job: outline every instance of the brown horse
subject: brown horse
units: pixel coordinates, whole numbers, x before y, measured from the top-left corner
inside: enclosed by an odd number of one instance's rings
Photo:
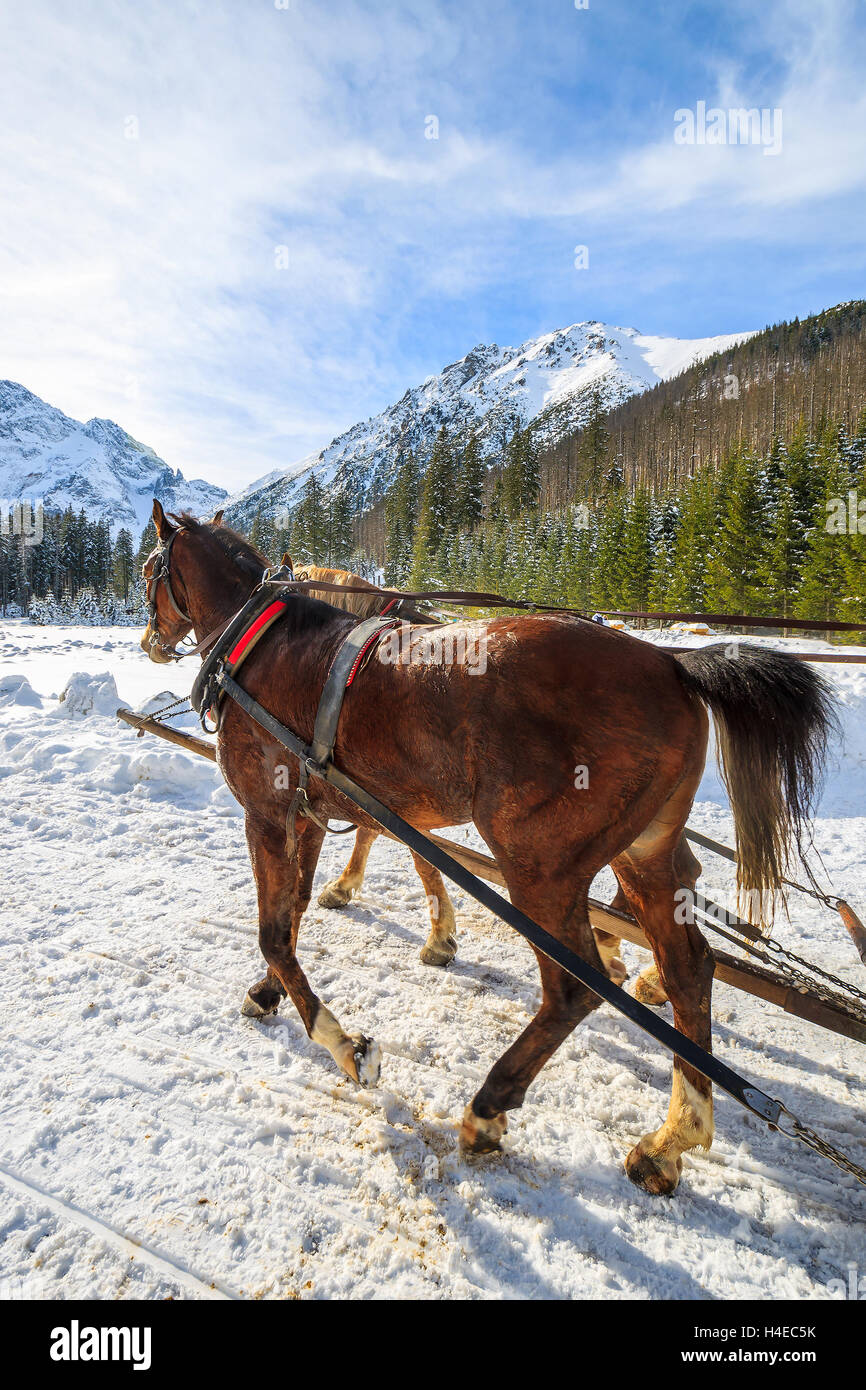
[[[588,916],[588,886],[601,867],[612,862],[629,906],[649,939],[678,1030],[710,1049],[712,960],[702,935],[682,911],[675,857],[706,756],[709,704],[717,720],[723,765],[736,823],[742,888],[760,894],[781,889],[789,842],[800,839],[833,718],[825,685],[806,664],[759,648],[706,648],[680,658],[623,633],[562,614],[462,625],[485,646],[485,663],[413,661],[415,650],[429,650],[430,628],[406,627],[401,634],[408,660],[370,660],[347,695],[335,743],[335,763],[421,831],[473,822],[503,871],[512,902],[596,968],[602,968]],[[298,818],[292,856],[286,852],[285,820],[297,777],[284,748],[227,699],[218,736],[218,764],[246,814],[246,832],[259,899],[259,939],[268,974],[249,990],[249,1006],[264,1016],[288,993],[309,1033],[357,1083],[373,1084],[378,1076],[378,1048],[363,1035],[349,1036],[309,986],[296,955],[301,917],[309,901],[324,832],[313,820]],[[144,565],[153,616],[141,644],[157,660],[192,630],[200,641],[231,618],[246,599],[264,560],[234,532],[184,515],[173,522],[154,504],[159,546]],[[325,674],[356,619],[320,601],[298,596],[245,663],[241,682],[263,706],[309,743]],[[534,1076],[599,998],[540,953],[542,1004],[534,1019],[494,1066],[464,1113],[459,1137],[465,1149],[482,1153],[498,1146],[509,1111],[520,1107]],[[650,1192],[671,1193],[679,1180],[682,1152],[712,1143],[712,1086],[700,1073],[676,1057],[669,1113],[660,1128],[642,1137],[625,1160],[629,1177]],[[318,818],[354,819],[376,828],[333,788],[313,778],[309,794]]]

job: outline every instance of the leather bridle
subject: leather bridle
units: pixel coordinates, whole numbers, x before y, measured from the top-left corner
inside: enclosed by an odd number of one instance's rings
[[[179,532],[174,529],[166,542],[158,539],[153,555],[153,567],[149,576],[144,574],[144,569],[151,557],[145,563],[142,573],[145,578],[149,628],[151,635],[150,647],[155,647],[168,659],[178,661],[187,656],[196,655],[207,649],[224,630],[225,623],[207,635],[202,642],[184,646],[182,649],[165,643],[159,631],[157,609],[157,586],[162,582],[168,600],[178,617],[193,630],[194,626],[193,619],[179,604],[172,589],[169,560],[171,548]]]
[[[176,661],[205,652],[222,636],[239,615],[234,615],[208,634],[200,643],[186,644],[181,648],[169,645],[163,640],[159,631],[157,611],[157,591],[159,583],[163,584],[167,598],[178,617],[193,630],[195,625],[193,618],[179,605],[172,588],[170,573],[170,550],[180,530],[172,530],[166,542],[158,537],[156,547],[143,566],[142,575],[145,580],[149,628],[151,635],[150,647],[156,647],[167,659]],[[294,574],[290,563],[263,570],[262,580],[256,591],[267,581],[284,583],[294,581]],[[152,557],[154,565],[149,576],[143,573]]]

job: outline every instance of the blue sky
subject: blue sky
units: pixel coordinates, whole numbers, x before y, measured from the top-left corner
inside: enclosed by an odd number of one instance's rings
[[[743,330],[866,294],[866,9],[860,0],[590,1],[586,10],[569,0],[288,0],[285,10],[270,0],[137,0],[137,4],[5,0],[0,60],[0,370],[78,418],[109,415],[185,472],[235,489],[274,467],[289,465],[482,341],[512,344],[587,317],[684,338]],[[758,144],[678,145],[674,112],[699,103],[781,110],[782,150],[769,157]],[[577,245],[589,247],[589,269],[573,265]]]

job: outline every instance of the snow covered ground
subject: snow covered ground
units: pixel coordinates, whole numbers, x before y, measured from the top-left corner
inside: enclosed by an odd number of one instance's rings
[[[417,959],[427,928],[423,894],[406,851],[379,841],[361,898],[340,914],[310,907],[299,953],[315,987],[346,1023],[369,1030],[385,1049],[381,1086],[359,1092],[306,1037],[290,1006],[265,1024],[240,1017],[243,992],[260,974],[253,885],[238,810],[212,765],[115,722],[116,694],[136,709],[167,687],[184,694],[193,672],[151,666],[130,629],[39,628],[5,621],[0,626],[0,786],[4,811],[0,999],[0,1293],[21,1297],[765,1298],[836,1298],[852,1264],[866,1276],[866,1192],[832,1166],[769,1131],[724,1097],[717,1097],[717,1141],[711,1154],[686,1157],[682,1183],[673,1200],[647,1197],[628,1182],[621,1161],[636,1138],[661,1121],[667,1106],[671,1062],[635,1028],[605,1006],[582,1025],[542,1072],[496,1158],[468,1161],[457,1150],[455,1121],[492,1063],[525,1024],[538,1001],[536,970],[528,947],[481,908],[456,893],[461,932],[457,961],[442,973]],[[715,1038],[719,1054],[861,1162],[866,1161],[864,1054],[859,1047],[726,987],[716,985]],[[866,667],[824,666],[842,700],[846,742],[831,775],[815,837],[836,889],[866,908]],[[838,918],[798,897],[778,938],[862,986],[866,978]],[[709,772],[692,824],[730,840],[730,823],[718,778]],[[706,853],[706,890],[715,898],[731,892],[731,868]],[[338,873],[349,850],[345,840],[329,840],[317,884]],[[57,699],[74,672],[88,673],[61,705]],[[625,948],[632,974],[647,957]]]

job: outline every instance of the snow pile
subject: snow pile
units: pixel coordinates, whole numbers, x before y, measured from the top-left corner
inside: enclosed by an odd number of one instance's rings
[[[92,675],[86,672],[74,672],[59,697],[60,708],[56,713],[68,718],[102,715],[114,716],[121,703],[113,675],[107,671],[97,675]]]
[[[41,698],[32,688],[26,677],[16,674],[0,675],[0,708],[5,708],[11,706],[24,706],[41,708],[42,704]]]

